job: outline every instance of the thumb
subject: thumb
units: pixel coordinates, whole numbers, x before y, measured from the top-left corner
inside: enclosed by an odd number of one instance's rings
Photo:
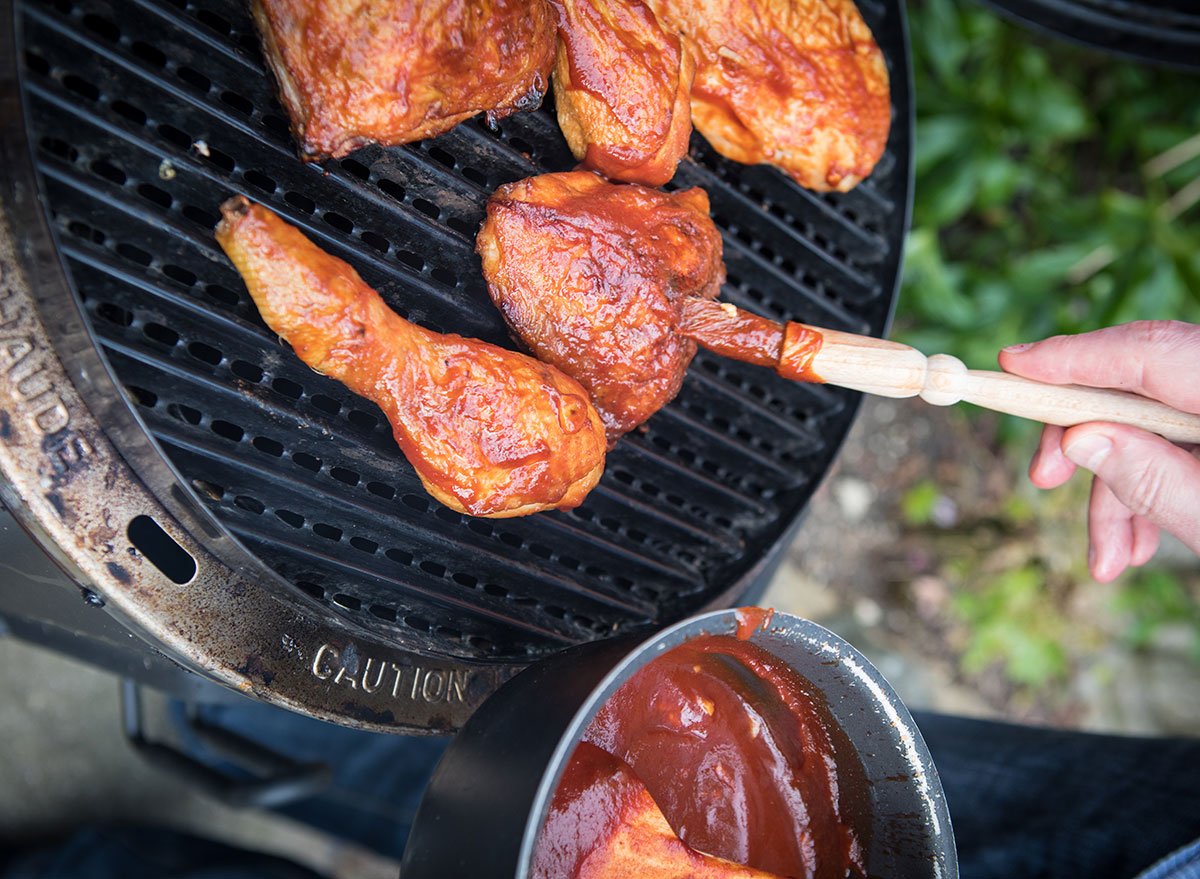
[[[1063,435],[1062,448],[1064,455],[1077,465],[1093,472],[1132,513],[1146,518],[1176,536],[1195,552],[1200,553],[1200,462],[1192,454],[1160,437],[1132,427],[1106,423],[1089,423],[1068,429]]]

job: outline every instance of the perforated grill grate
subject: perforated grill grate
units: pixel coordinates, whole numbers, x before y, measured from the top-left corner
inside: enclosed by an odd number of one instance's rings
[[[393,150],[373,147],[319,167],[300,163],[261,58],[242,4],[223,0],[64,0],[19,5],[24,88],[32,140],[62,258],[105,354],[147,428],[200,499],[242,544],[291,583],[359,624],[441,655],[497,661],[521,660],[626,628],[673,620],[744,591],[752,569],[799,514],[852,421],[853,395],[781,381],[768,371],[700,353],[677,400],[610,453],[604,479],[578,510],[497,522],[461,516],[431,501],[400,454],[380,410],[304,366],[261,322],[244,286],[211,237],[219,204],[235,192],[263,202],[360,272],[400,314],[425,326],[512,345],[488,298],[473,248],[487,195],[501,183],[574,165],[549,107],[508,118],[494,132],[473,120],[436,139]],[[906,219],[910,139],[906,50],[900,12],[869,3],[862,6],[892,65],[895,112],[892,146],[870,181],[846,195],[814,196],[767,168],[746,168],[718,158],[699,137],[671,187],[703,186],[725,238],[729,301],[767,315],[880,334],[889,316]]]

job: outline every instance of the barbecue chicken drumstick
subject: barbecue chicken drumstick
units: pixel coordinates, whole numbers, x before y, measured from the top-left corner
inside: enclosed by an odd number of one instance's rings
[[[640,0],[549,0],[557,16],[559,38],[553,81],[558,122],[576,160],[613,180],[659,186],[670,180],[687,149],[691,128],[690,92],[696,63],[677,33],[664,29],[651,10]]]
[[[715,298],[724,279],[721,237],[708,215],[708,197],[700,188],[667,194],[635,184],[615,185],[585,170],[537,176],[500,187],[488,201],[486,218],[476,242],[490,294],[515,335],[539,358],[577,379],[588,391],[606,426],[610,443],[651,416],[677,394],[696,345],[678,333],[681,306],[689,298]]]
[[[539,105],[547,87],[556,44],[555,21],[545,0],[359,0],[350,3],[331,0],[251,0],[251,10],[260,32],[264,52],[305,158],[341,157],[368,143],[401,144],[437,135],[479,112],[487,112],[489,121]]]
[[[487,203],[487,215],[476,242],[490,294],[514,334],[533,353],[579,381],[588,390],[606,426],[610,443],[649,418],[676,395],[698,344],[721,355],[774,369],[789,380],[824,381],[811,368],[822,345],[822,332],[794,322],[783,325],[715,300],[725,277],[720,234],[708,214],[708,196],[699,188],[667,194],[635,184],[612,184],[587,171],[540,175],[500,187]]]
[[[723,156],[748,164],[767,162],[778,166],[804,186],[816,190],[848,190],[869,174],[885,149],[890,121],[889,81],[883,56],[852,0],[646,0],[664,26],[679,31],[697,61],[691,96],[692,123]]]
[[[431,332],[401,318],[344,262],[328,254],[268,210],[239,196],[224,203],[216,237],[242,276],[266,324],[290,343],[303,362],[379,405],[393,426],[395,439],[430,494],[450,508],[471,515],[501,518],[577,506],[601,477],[605,452],[604,427],[582,386],[554,368],[517,353],[474,340]]]

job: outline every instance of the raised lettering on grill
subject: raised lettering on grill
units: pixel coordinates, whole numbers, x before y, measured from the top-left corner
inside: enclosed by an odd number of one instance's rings
[[[443,669],[429,669],[418,666],[401,665],[372,657],[363,658],[354,647],[339,648],[326,642],[317,649],[309,670],[316,678],[370,694],[381,692],[389,693],[392,698],[433,704],[440,703],[464,702],[471,671]],[[352,664],[344,660],[352,656],[357,660]]]
[[[13,291],[9,284],[13,274],[12,267],[0,259],[0,374],[6,378],[9,395],[17,405],[15,409],[24,414],[38,435],[51,436],[67,428],[70,420],[69,413],[54,383],[54,374],[49,370],[46,353],[36,347],[28,325],[32,319],[23,307],[14,304]]]

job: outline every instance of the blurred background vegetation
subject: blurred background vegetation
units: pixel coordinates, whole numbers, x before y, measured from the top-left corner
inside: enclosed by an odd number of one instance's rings
[[[1176,318],[1200,323],[1200,76],[1126,61],[1021,29],[968,0],[913,0],[909,5],[917,110],[915,211],[893,335],[929,353],[950,352],[976,368],[995,368],[996,351],[1004,345],[1140,319]],[[1200,578],[1185,554],[1165,555],[1098,594],[1086,573],[1086,480],[1080,475],[1058,492],[1036,493],[1023,478],[1037,427],[1017,420],[954,412],[949,417],[992,452],[1003,490],[967,498],[952,467],[902,489],[896,510],[914,544],[935,550],[903,580],[944,583],[946,599],[933,609],[965,677],[999,676],[1010,696],[1030,702],[1067,702],[1072,679],[1114,641],[1130,652],[1149,649],[1166,634],[1200,660]]]
[[[997,346],[1145,318],[1200,319],[1200,101],[1200,77],[1143,65],[1036,35],[1010,24],[976,4],[951,0],[922,0],[909,5],[917,104],[916,197],[897,332],[927,350],[952,352],[977,368],[994,366]]]

